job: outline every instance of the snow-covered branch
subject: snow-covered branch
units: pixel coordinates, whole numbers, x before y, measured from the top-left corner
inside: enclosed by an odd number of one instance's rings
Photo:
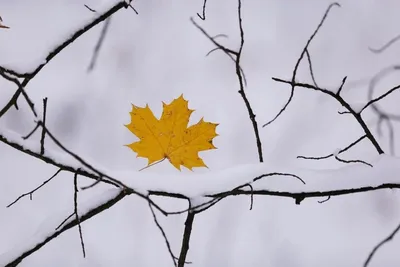
[[[57,237],[64,232],[72,228],[80,223],[82,223],[96,215],[110,208],[115,204],[124,198],[127,194],[122,189],[113,188],[94,196],[90,200],[79,205],[79,221],[73,216],[68,219],[59,227],[61,221],[71,213],[71,209],[66,209],[43,220],[43,223],[34,236],[22,240],[11,249],[0,255],[0,266],[11,267],[17,266],[20,263],[27,257]]]
[[[75,28],[71,28],[69,32],[65,33],[65,38],[61,39],[56,42],[59,42],[50,49],[47,55],[45,55],[42,59],[37,61],[36,64],[32,64],[28,70],[25,66],[15,66],[15,68],[12,66],[0,66],[0,71],[8,73],[21,78],[33,77],[46,65],[65,48],[67,47],[81,36],[98,24],[104,21],[118,11],[123,8],[129,7],[129,3],[124,0],[109,0],[100,5],[96,7],[96,11],[93,15],[92,18],[86,21],[84,25],[75,25]],[[22,71],[15,69],[22,69]]]
[[[400,158],[384,155],[380,155],[372,162],[373,168],[361,164],[347,165],[341,168],[333,170],[314,170],[289,166],[272,165],[268,163],[262,163],[239,165],[228,169],[198,174],[194,173],[189,175],[178,173],[173,175],[169,174],[158,174],[147,172],[112,170],[90,161],[91,170],[67,153],[63,153],[47,149],[43,155],[40,154],[40,144],[31,140],[24,140],[16,134],[9,131],[1,131],[0,140],[20,151],[66,171],[72,172],[91,179],[98,180],[101,176],[91,169],[98,170],[102,173],[107,173],[107,177],[113,177],[113,182],[106,179],[100,181],[117,187],[124,188],[129,193],[139,193],[144,196],[148,194],[175,198],[190,199],[201,197],[217,197],[235,195],[265,195],[289,197],[296,199],[312,197],[322,197],[342,195],[391,188],[400,188],[398,178],[395,174],[400,172]],[[253,190],[242,189],[248,184],[252,184]],[[298,181],[293,175],[294,174],[304,180],[305,184]]]

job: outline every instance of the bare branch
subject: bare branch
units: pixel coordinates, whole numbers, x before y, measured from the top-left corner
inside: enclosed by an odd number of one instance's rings
[[[17,87],[19,92],[22,93],[22,94],[31,110],[35,117],[37,117],[37,115],[36,111],[34,107],[34,104],[27,94],[24,88],[25,88],[25,86],[22,82],[22,85],[19,80],[16,78],[12,77],[4,72],[0,70],[0,75],[5,79],[9,81],[14,83]],[[16,109],[18,109],[18,106],[16,101],[13,101],[10,106],[15,105]],[[5,112],[0,112],[0,117],[2,117],[3,116]]]
[[[94,13],[96,13],[96,10],[93,9],[88,6],[89,5],[84,4],[85,7],[90,11]]]
[[[44,155],[40,155],[40,153],[24,147],[24,146],[16,142],[7,139],[7,138],[0,134],[0,141],[20,151],[21,152],[34,157],[64,170],[89,178],[106,183],[125,190],[127,194],[134,194],[146,200],[151,202],[153,206],[163,214],[165,215],[169,214],[145,195],[145,194],[138,192],[131,188],[125,185],[121,182],[109,176],[104,174],[90,165],[80,157],[74,153],[67,149],[46,129],[46,132],[50,139],[58,145],[62,150],[68,154],[73,157],[84,166],[88,168],[91,172],[81,169],[77,169],[62,162],[57,161],[51,157]],[[180,197],[186,199],[185,195]],[[103,179],[104,176],[107,179]],[[40,120],[38,123],[40,124]]]
[[[75,215],[74,213],[71,213],[68,217],[61,222],[61,223],[54,229],[57,230],[63,226],[67,221]]]
[[[383,52],[395,43],[400,40],[400,35],[399,35],[395,37],[390,40],[384,45],[382,47],[375,49],[377,48],[370,48],[369,46],[369,50],[374,53],[378,54]]]
[[[82,250],[83,255],[84,259],[86,256],[85,247],[83,239],[81,224],[80,217],[78,213],[78,193],[77,178],[78,174],[76,172],[74,175],[74,209],[75,219],[77,222],[79,233]]]
[[[139,14],[137,10],[130,4],[129,3],[129,7],[136,13],[137,16]]]
[[[125,0],[122,0],[108,10],[108,11],[96,18],[91,22],[78,30],[67,39],[62,42],[51,51],[50,51],[45,60],[45,62],[38,66],[34,71],[25,73],[19,73],[10,69],[5,68],[0,66],[0,73],[6,72],[18,77],[25,78],[18,89],[14,94],[7,104],[0,110],[0,118],[14,105],[16,105],[18,99],[21,93],[25,96],[24,89],[30,81],[32,79],[56,56],[64,49],[76,40],[85,33],[101,22],[105,20],[116,12],[123,8],[127,8],[129,6]]]
[[[349,103],[346,102],[340,95],[329,90],[312,85],[304,83],[299,83],[285,80],[277,78],[272,78],[273,80],[278,82],[290,84],[293,88],[297,87],[301,87],[314,90],[319,91],[332,97],[337,101],[350,112],[357,121],[362,128],[364,132],[367,137],[371,142],[379,154],[383,154],[384,152],[375,138],[363,119],[359,113],[353,110]]]
[[[24,259],[32,254],[57,237],[64,232],[78,225],[79,222],[75,219],[69,222],[60,228],[56,230],[50,235],[45,237],[34,246],[17,256],[11,261],[4,266],[6,267],[14,267],[21,263]],[[80,218],[80,224],[87,220],[100,213],[110,208],[121,200],[127,195],[126,191],[121,190],[121,192],[113,198],[102,204],[89,210],[84,214]]]
[[[321,201],[319,201],[317,202],[321,204],[326,202],[330,200],[331,196],[328,196],[327,198]]]
[[[375,103],[381,100],[389,95],[395,91],[399,89],[400,89],[400,85],[398,85],[394,87],[390,89],[390,90],[378,97],[373,99],[366,104],[361,110],[359,113],[362,113],[366,108],[374,103]]]
[[[376,245],[370,253],[367,259],[364,264],[364,267],[367,267],[370,262],[372,259],[372,258],[378,250],[379,249],[384,245],[393,239],[398,232],[399,232],[400,228],[400,224],[399,224],[390,235],[383,240],[377,245]]]
[[[69,38],[65,40],[54,48],[52,51],[50,51],[45,59],[45,62],[38,66],[34,71],[30,72],[20,73],[16,71],[2,67],[0,67],[0,70],[21,78],[28,78],[28,77],[32,78],[46,65],[65,48],[68,46],[85,33],[101,22],[105,20],[112,15],[118,11],[123,8],[127,8],[129,6],[125,0],[121,0],[121,1],[117,3],[104,13],[100,15],[92,21],[69,36]]]
[[[178,267],[184,267],[187,255],[189,248],[190,238],[195,215],[195,213],[190,211],[187,214],[187,219],[186,217],[184,232],[182,242],[181,250],[180,255],[178,261]]]
[[[41,138],[40,142],[41,146],[41,149],[40,154],[43,155],[45,151],[44,146],[45,134],[46,120],[47,102],[47,97],[43,99],[43,124]]]
[[[347,188],[334,190],[320,191],[307,191],[295,193],[296,192],[280,191],[269,190],[259,189],[255,189],[251,191],[247,190],[240,189],[218,193],[219,194],[207,195],[204,197],[217,198],[224,198],[228,196],[245,195],[259,195],[268,196],[285,197],[294,199],[296,204],[300,204],[304,199],[309,198],[335,196],[339,196],[352,194],[361,193],[386,189],[400,189],[400,183],[384,183],[376,186],[366,186],[355,188]]]
[[[206,13],[205,15],[206,8],[206,4],[207,0],[203,0],[202,14],[201,16],[198,12],[197,15],[200,19],[204,21],[206,18]]]
[[[347,77],[346,75],[343,79],[341,84],[336,94],[339,95],[340,95],[340,94],[347,79]]]
[[[242,23],[241,6],[241,0],[238,0],[238,15],[240,32],[241,40],[240,47],[236,57],[236,74],[239,82],[240,88],[239,93],[242,97],[248,112],[249,117],[252,123],[253,128],[255,136],[257,149],[259,158],[259,162],[263,162],[262,145],[257,122],[255,118],[256,116],[251,106],[244,89],[245,86],[243,82],[243,77],[241,72],[240,61],[243,48],[244,44],[244,32]]]
[[[309,69],[313,83],[316,87],[318,87],[314,74],[312,63],[311,56],[308,50],[308,47],[306,50],[306,54],[309,66]]]
[[[298,156],[296,157],[300,159],[318,160],[327,159],[334,156],[336,154],[332,153],[331,154],[324,156],[316,157]],[[360,142],[368,136],[364,135],[346,147],[340,150],[339,150],[338,154],[340,154],[348,150]]]
[[[339,158],[336,154],[335,159],[343,163],[361,163],[366,165],[370,167],[374,167],[371,164],[361,160],[346,160]]]
[[[236,192],[241,189],[248,186],[251,188],[251,192],[253,192],[253,188],[251,184],[252,183],[262,179],[266,177],[279,176],[286,176],[290,177],[295,178],[304,184],[306,182],[298,176],[293,174],[287,173],[282,173],[274,172],[260,175],[252,179],[252,181],[238,186],[230,190],[227,190],[222,196],[218,195],[220,194],[208,195],[203,196],[211,198],[210,201],[205,202],[195,206],[190,205],[188,209],[172,212],[167,213],[173,215],[181,214],[190,211],[194,212],[199,213],[209,208],[217,203],[226,197],[231,196],[230,193],[237,195],[233,192]],[[169,196],[169,193],[163,192],[149,191],[150,195]],[[181,198],[183,197],[177,196],[173,196],[176,197]]]
[[[21,138],[23,138],[25,140],[29,139],[36,131],[40,126],[37,122],[36,125],[32,131],[25,136]]]
[[[321,20],[319,24],[314,32],[308,40],[300,56],[297,61],[293,71],[291,82],[292,86],[290,95],[288,100],[283,107],[273,119],[263,125],[264,128],[276,120],[286,109],[291,102],[293,98],[294,94],[294,86],[298,69],[301,61],[308,50],[308,47],[322,26],[328,15],[331,9],[331,8],[335,6],[340,7],[340,4],[335,2],[335,3],[330,4]]]
[[[236,72],[237,77],[239,82],[239,92],[244,102],[249,115],[250,120],[252,124],[255,136],[258,155],[260,163],[264,161],[263,160],[262,145],[257,122],[255,118],[256,116],[252,108],[245,92],[244,88],[246,84],[245,76],[240,64],[241,54],[243,49],[244,43],[244,32],[242,22],[242,14],[241,12],[242,8],[242,4],[241,0],[238,0],[238,15],[240,35],[240,46],[237,52],[229,49],[221,45],[217,42],[201,27],[191,18],[192,23],[216,46],[216,49],[212,49],[210,53],[217,50],[221,50],[227,55],[235,62]]]
[[[164,230],[158,221],[158,220],[152,206],[151,205],[149,201],[149,207],[153,217],[153,219],[156,225],[162,234],[163,237],[170,255],[173,261],[174,266],[177,266],[176,258],[172,251],[172,249],[168,239]]]
[[[227,55],[231,58],[231,60],[235,62],[235,60],[233,57],[233,56],[237,56],[237,52],[223,46],[214,40],[216,38],[211,37],[204,29],[193,20],[193,18],[190,18],[190,19],[194,26],[202,32],[216,47],[220,49]]]
[[[107,34],[111,20],[111,17],[110,17],[105,20],[104,25],[101,31],[100,36],[98,40],[94,49],[91,61],[88,67],[87,72],[91,72],[94,68],[99,54],[101,48]]]
[[[223,36],[227,36],[223,34],[219,34],[214,37],[212,37],[200,26],[191,18],[192,19],[190,19],[194,26],[200,30],[218,49],[215,49],[206,54],[209,55],[212,51],[220,49],[218,50],[220,50],[224,52],[232,61],[236,63],[236,61],[235,57],[237,56],[237,52],[223,46],[214,40],[215,39],[218,37]],[[247,82],[246,77],[243,70],[241,68],[241,72],[243,76],[244,85],[247,85]]]
[[[390,149],[392,156],[394,153],[394,132],[393,121],[400,121],[400,115],[394,114],[389,113],[382,110],[375,102],[370,105],[373,112],[377,114],[378,120],[377,130],[379,137],[382,133],[382,123],[385,121],[389,131],[389,143]],[[400,70],[400,65],[394,65],[386,68],[380,71],[371,79],[369,83],[368,98],[369,102],[373,100],[373,94],[376,87],[376,84],[388,74],[392,73],[391,72]]]
[[[16,203],[21,199],[24,197],[29,195],[30,196],[30,200],[32,200],[32,196],[34,192],[35,192],[45,185],[58,175],[62,170],[61,167],[59,170],[48,179],[41,184],[41,185],[30,191],[21,195],[15,200],[13,202],[6,206],[8,208],[15,204]]]
[[[249,196],[251,197],[250,210],[254,209],[253,208],[254,200],[254,195],[252,194]],[[250,184],[247,185],[250,187],[251,191],[251,193],[254,189],[252,185]]]

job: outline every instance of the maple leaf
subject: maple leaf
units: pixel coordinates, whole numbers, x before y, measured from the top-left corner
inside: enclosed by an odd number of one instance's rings
[[[143,108],[132,105],[131,118],[131,122],[125,126],[135,135],[141,140],[125,146],[130,148],[137,153],[137,157],[148,158],[148,166],[153,163],[161,160],[168,159],[171,164],[179,170],[182,165],[190,170],[194,167],[207,167],[201,158],[199,157],[198,152],[217,148],[212,144],[212,139],[218,135],[215,131],[218,124],[209,122],[205,122],[202,118],[198,123],[188,127],[189,119],[193,111],[188,108],[188,101],[181,96],[168,104],[163,103],[163,111],[160,119],[156,118],[148,105]]]

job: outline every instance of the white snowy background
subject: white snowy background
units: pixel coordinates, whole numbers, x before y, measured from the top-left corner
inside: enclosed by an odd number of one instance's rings
[[[214,174],[242,164],[256,164],[258,160],[253,131],[238,86],[233,63],[220,51],[204,57],[214,46],[189,21],[192,16],[212,35],[223,33],[229,35],[229,39],[218,39],[232,49],[238,48],[239,40],[236,0],[208,0],[205,21],[198,19],[196,13],[202,10],[202,1],[170,0],[138,0],[133,3],[139,15],[128,9],[121,10],[112,17],[108,34],[93,72],[87,73],[93,49],[102,28],[102,23],[80,38],[51,61],[28,86],[27,91],[40,109],[42,98],[48,97],[47,126],[68,148],[114,174],[124,173],[123,182],[130,180],[125,173],[132,173],[146,165],[146,160],[140,159],[124,145],[137,140],[123,125],[129,122],[131,103],[141,106],[148,104],[158,116],[161,112],[161,101],[169,102],[183,93],[194,113],[190,122],[195,122],[203,116],[206,120],[220,123],[217,129],[219,135],[214,142],[218,149],[200,154],[210,169],[183,170],[181,174],[166,162],[147,169],[140,175],[164,180],[164,187],[176,174],[200,183],[195,178],[212,177],[217,187],[228,176]],[[393,189],[333,198],[320,205],[316,199],[307,199],[297,206],[292,199],[272,197],[255,197],[253,210],[249,211],[250,197],[230,197],[195,218],[188,259],[195,266],[240,267],[244,266],[265,267],[362,266],[371,249],[400,223],[399,193]],[[380,168],[368,175],[366,168],[358,165],[329,175],[329,169],[347,167],[333,160],[321,162],[298,160],[297,155],[325,156],[361,137],[362,131],[351,116],[337,114],[342,108],[332,99],[313,91],[297,88],[294,100],[285,113],[273,124],[260,130],[265,158],[265,170],[296,171],[309,185],[305,189],[325,189],[400,181],[397,177],[399,160],[385,156],[382,163],[372,145],[366,139],[344,157],[361,159],[378,164]],[[243,0],[243,21],[245,40],[242,63],[248,82],[246,90],[260,126],[276,114],[288,98],[289,86],[272,82],[272,76],[290,79],[295,62],[330,2],[323,0]],[[378,47],[400,33],[398,12],[400,1],[354,0],[341,2],[342,8],[333,9],[322,29],[310,47],[317,81],[320,86],[333,89],[339,86],[343,77],[348,75],[348,83],[342,91],[349,102],[356,104],[367,100],[367,79],[383,68],[399,62],[400,43],[379,55],[372,54],[367,47]],[[19,266],[78,266],[82,267],[173,266],[162,237],[153,220],[147,203],[138,197],[130,196],[106,211],[82,224],[88,258],[83,260],[77,227],[69,230],[23,261]],[[36,187],[55,172],[55,168],[2,144],[0,150],[0,256],[27,242],[51,221],[60,222],[73,211],[73,174],[64,172],[35,194],[31,202],[27,197],[9,209],[5,207],[19,195]],[[83,4],[95,8],[102,4],[96,0],[79,1],[75,0],[0,0],[0,14],[9,30],[0,30],[0,65],[23,71],[29,70],[42,61],[48,50],[94,15]],[[19,112],[13,108],[0,119],[0,127],[25,135],[35,126],[30,110],[21,97]],[[164,217],[157,214],[168,236],[175,254],[179,254],[185,215]],[[370,266],[396,266],[400,264],[400,235],[377,252]],[[302,190],[301,184],[294,179],[277,177],[262,182],[266,186]],[[107,186],[101,185],[78,194],[81,202],[103,194],[110,194]],[[1,79],[0,107],[6,103],[15,91],[14,85]],[[157,198],[158,202],[169,211],[186,208],[186,201]],[[376,93],[381,93],[400,82],[396,72],[379,83]],[[399,112],[399,92],[381,102],[387,111]],[[366,120],[376,136],[377,116],[366,111]],[[311,82],[306,63],[302,65],[298,80]],[[387,130],[379,141],[389,153]],[[84,178],[78,182],[86,186],[90,181]],[[325,170],[321,174],[311,169]],[[56,149],[49,141],[48,148]],[[249,175],[255,171],[247,167]],[[40,140],[36,134],[32,140]]]

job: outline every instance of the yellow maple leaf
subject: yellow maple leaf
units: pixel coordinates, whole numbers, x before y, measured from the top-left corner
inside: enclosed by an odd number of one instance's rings
[[[161,160],[168,159],[171,164],[179,170],[181,165],[191,170],[194,167],[207,167],[199,156],[198,152],[217,148],[212,144],[212,139],[218,135],[215,131],[218,124],[209,122],[205,122],[202,118],[198,123],[188,127],[189,119],[193,111],[188,108],[188,101],[181,96],[168,104],[163,103],[163,112],[159,120],[155,117],[148,105],[143,108],[132,105],[131,118],[131,122],[125,126],[135,135],[141,140],[125,146],[129,147],[137,153],[137,157],[143,157],[148,159],[148,166],[153,163]]]

